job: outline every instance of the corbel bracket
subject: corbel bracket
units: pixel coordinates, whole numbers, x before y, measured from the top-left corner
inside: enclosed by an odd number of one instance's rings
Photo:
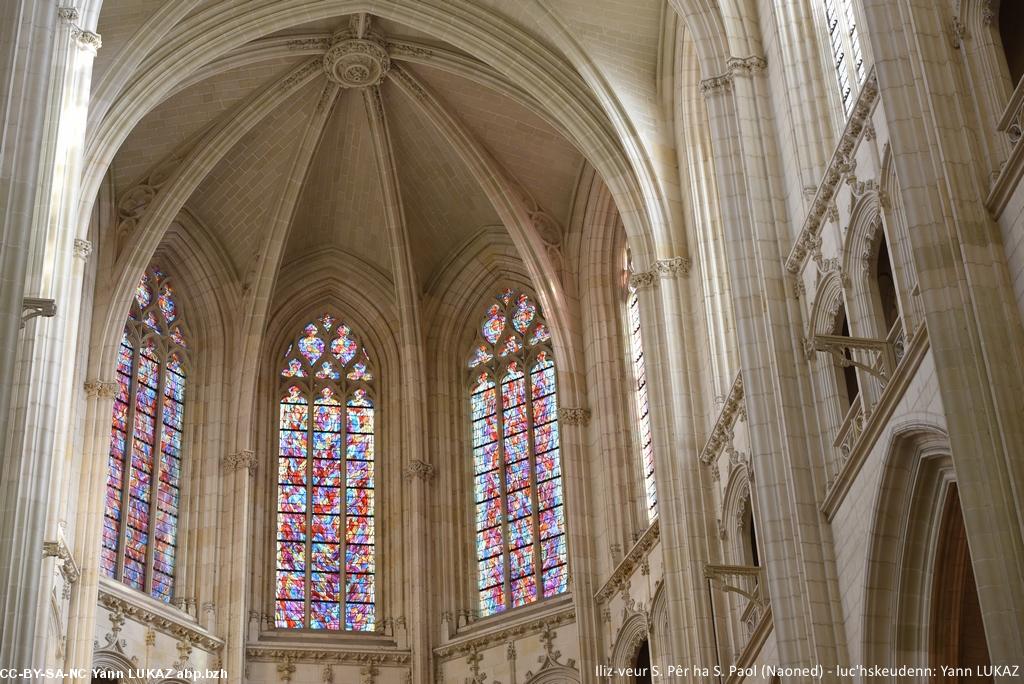
[[[23,301],[23,313],[20,327],[23,328],[28,321],[36,317],[53,317],[56,313],[56,305],[53,299],[25,297]]]
[[[887,382],[890,373],[889,369],[894,367],[893,351],[889,342],[881,339],[818,334],[812,337],[811,342],[815,351],[827,353],[833,356],[842,368],[854,366],[880,379],[883,383]],[[873,362],[871,366],[847,356],[846,350],[853,350],[865,352],[871,355]]]

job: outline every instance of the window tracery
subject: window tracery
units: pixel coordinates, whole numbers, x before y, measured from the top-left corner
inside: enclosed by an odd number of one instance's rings
[[[649,522],[657,518],[657,493],[653,444],[652,439],[644,353],[640,321],[639,299],[635,289],[631,288],[627,303],[632,368],[634,381],[634,397],[636,404],[640,453],[640,465],[643,477],[647,517]]]
[[[830,50],[845,114],[849,114],[855,101],[857,92],[866,79],[866,71],[852,0],[823,0]]]
[[[327,313],[308,323],[285,352],[279,378],[279,400],[275,602],[275,625],[280,628],[367,632],[376,630],[375,533],[375,407],[373,396],[374,375],[367,352],[349,326]]]
[[[537,305],[525,294],[508,289],[501,291],[486,312],[467,364],[470,370],[470,411],[474,474],[477,573],[481,615],[486,616],[566,592],[568,580],[555,367],[550,346],[551,335]]]
[[[189,350],[187,330],[171,279],[156,266],[151,266],[138,283],[118,352],[116,369],[117,393],[114,400],[100,564],[102,574],[168,603],[174,592],[185,392]]]

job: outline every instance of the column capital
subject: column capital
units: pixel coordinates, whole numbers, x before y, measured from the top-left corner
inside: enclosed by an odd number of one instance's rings
[[[690,273],[691,261],[689,257],[678,256],[656,260],[648,270],[634,273],[630,278],[630,285],[636,290],[652,287],[662,278],[685,277]]]
[[[117,383],[96,379],[84,382],[84,389],[87,397],[95,397],[107,399],[111,399],[115,397],[117,393],[118,387]]]
[[[93,244],[88,240],[76,238],[73,245],[73,253],[75,257],[83,261],[87,261],[93,250]]]
[[[435,472],[434,466],[421,460],[413,460],[405,467],[404,474],[406,479],[416,478],[421,480],[427,482],[433,479]]]
[[[591,409],[563,407],[558,409],[558,417],[561,422],[566,425],[589,426],[591,415]]]
[[[233,472],[243,468],[247,469],[250,475],[254,475],[256,471],[256,455],[254,451],[246,449],[228,455],[224,457],[223,462],[224,469],[229,472]]]

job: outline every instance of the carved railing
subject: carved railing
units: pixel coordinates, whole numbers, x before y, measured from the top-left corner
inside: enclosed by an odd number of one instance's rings
[[[893,371],[901,363],[906,354],[906,350],[907,342],[905,330],[901,320],[897,319],[890,330],[887,336],[887,342],[892,352],[893,362],[894,366]]]
[[[1015,147],[1022,137],[1022,126],[1024,126],[1024,77],[1018,83],[997,126],[997,130],[1007,135],[1011,145]]]
[[[737,565],[718,565],[710,564],[705,566],[704,575],[710,586],[722,600],[712,600],[712,609],[717,617],[726,617],[729,624],[729,633],[727,641],[732,645],[731,662],[721,664],[727,666],[736,662],[750,641],[769,608],[769,599],[762,568],[757,566]],[[725,646],[724,640],[724,635],[719,635],[720,645]]]
[[[838,451],[839,461],[836,473],[847,462],[853,449],[863,432],[866,418],[863,403],[864,392],[860,392],[854,399],[839,429],[833,445]]]

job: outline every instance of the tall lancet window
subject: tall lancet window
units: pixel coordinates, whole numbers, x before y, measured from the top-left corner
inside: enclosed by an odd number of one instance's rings
[[[567,565],[554,362],[550,345],[551,335],[536,304],[525,294],[504,289],[486,311],[469,359],[471,430],[473,453],[478,591],[481,615],[485,616],[564,593],[567,587]]]
[[[114,401],[101,554],[101,573],[169,603],[174,588],[184,403],[189,350],[187,331],[171,279],[157,267],[151,267],[138,284],[119,348],[116,371],[118,391]]]
[[[374,631],[376,626],[375,597],[375,412],[373,394],[374,377],[367,352],[350,328],[327,313],[306,325],[284,353],[279,381],[276,577],[276,626],[288,629]]]
[[[866,72],[852,0],[823,0],[830,49],[844,110],[848,115],[851,110],[860,86],[866,78]]]
[[[634,383],[634,395],[636,404],[638,437],[640,449],[640,466],[643,477],[646,510],[649,521],[653,521],[657,514],[657,494],[655,474],[654,451],[652,439],[644,353],[641,330],[639,299],[635,291],[631,289],[627,303],[631,358]]]

